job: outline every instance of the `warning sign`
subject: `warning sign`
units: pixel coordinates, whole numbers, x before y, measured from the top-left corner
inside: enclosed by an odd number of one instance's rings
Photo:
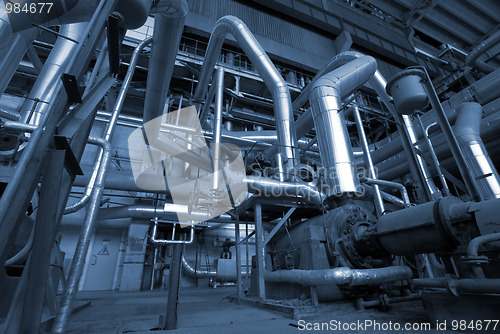
[[[98,255],[109,255],[109,252],[106,245],[104,245],[102,249],[98,252]]]

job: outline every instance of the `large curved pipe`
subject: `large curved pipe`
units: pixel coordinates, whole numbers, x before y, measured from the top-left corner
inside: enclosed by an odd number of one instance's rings
[[[492,73],[496,68],[478,59],[481,55],[500,42],[500,31],[497,31],[488,38],[478,45],[472,50],[469,53],[466,59],[466,63],[468,66],[475,67],[484,73]]]
[[[70,40],[60,37],[59,36],[49,56],[44,64],[43,68],[30,92],[28,97],[20,108],[21,117],[20,121],[34,125],[40,124],[41,119],[46,115],[53,102],[63,87],[60,83],[61,74],[66,70],[68,64],[71,59],[68,55],[73,53],[79,45]],[[74,40],[81,40],[86,29],[88,23],[75,23],[62,26],[60,32],[61,34]]]
[[[324,75],[315,81],[311,88],[309,99],[318,139],[322,163],[325,169],[326,191],[327,196],[341,195],[347,193],[355,193],[359,191],[359,180],[357,176],[356,167],[342,107],[342,98],[348,95],[373,76],[377,67],[375,58],[365,56],[356,59]]]
[[[430,178],[426,177],[429,173],[423,161],[413,154],[411,138],[407,131],[405,125],[413,127],[412,122],[405,122],[406,115],[400,116],[396,111],[392,102],[392,98],[387,93],[385,88],[388,83],[380,72],[377,69],[374,74],[368,81],[396,121],[401,135],[401,141],[394,140],[398,147],[398,151],[404,148],[410,169],[413,175],[422,183],[429,198],[432,198],[438,191]],[[353,60],[365,56],[361,53],[352,51],[346,51],[336,56],[320,71],[316,75],[311,82],[304,88],[299,96],[294,100],[293,105],[294,110],[298,109],[306,103],[316,80],[317,80],[325,74]],[[309,109],[298,119],[302,124],[300,130],[304,135],[312,128],[306,126],[311,125],[310,118],[307,114]],[[372,153],[372,157],[375,163],[380,162],[377,158],[378,149]],[[301,138],[297,132],[297,138]]]
[[[468,172],[472,179],[476,180],[479,191],[484,200],[500,198],[500,177],[487,152],[480,135],[480,128],[482,113],[482,108],[480,104],[473,102],[468,102],[460,104],[456,110],[457,116],[453,131],[457,139],[459,146],[463,153],[465,160],[469,162],[469,167]]]
[[[186,16],[188,11],[188,7],[185,0],[161,1],[155,9],[156,11],[151,54],[148,71],[146,95],[145,97],[143,122],[146,123],[162,115],[164,109],[169,88],[174,68],[178,47],[183,31]]]
[[[293,171],[293,168],[300,163],[296,143],[295,125],[289,89],[284,79],[269,58],[261,46],[245,24],[238,18],[231,16],[225,16],[218,20],[210,38],[210,39],[194,98],[200,101],[205,97],[210,79],[222,47],[225,38],[229,33],[234,37],[257,71],[262,78],[266,86],[270,91],[274,101],[273,105],[277,131],[278,135],[278,144],[288,171]],[[200,120],[203,124],[204,120]]]
[[[340,267],[331,269],[311,270],[280,270],[271,272],[266,270],[265,275],[265,280],[272,282],[282,282],[296,284],[300,284],[306,286],[331,284],[356,286],[377,284],[410,279],[412,276],[412,272],[410,268],[405,266],[392,266],[392,267],[369,269],[353,269],[345,267]]]
[[[183,255],[182,258],[182,269],[183,271],[188,277],[200,279],[205,278],[214,278],[218,275],[216,271],[202,270],[197,269],[195,270],[187,261]]]

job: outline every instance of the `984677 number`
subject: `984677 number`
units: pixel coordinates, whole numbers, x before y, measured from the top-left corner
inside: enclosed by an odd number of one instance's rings
[[[8,14],[13,14],[26,13],[33,14],[50,13],[54,3],[47,2],[47,3],[43,2],[39,3],[29,3],[31,4],[25,3],[23,4],[10,2],[6,2],[5,7]]]

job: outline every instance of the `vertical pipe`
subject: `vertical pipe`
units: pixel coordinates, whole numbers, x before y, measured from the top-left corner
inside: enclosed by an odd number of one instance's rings
[[[137,64],[139,58],[142,51],[152,40],[152,38],[148,38],[144,40],[134,49],[126,75],[124,79],[108,124],[107,125],[104,135],[105,140],[110,141],[112,136],[125,101],[126,96],[130,87]],[[100,148],[93,171],[92,175],[86,188],[83,196],[75,203],[65,208],[64,213],[66,214],[76,212],[83,208],[88,203],[95,184],[99,168],[102,162],[103,153]]]
[[[354,105],[353,112],[357,128],[363,151],[363,158],[367,169],[369,173],[369,177],[374,179],[378,177],[377,176],[371,156],[367,139],[364,129],[358,106]],[[385,211],[383,201],[380,190],[378,185],[374,184],[373,187],[374,199],[374,203],[378,217],[382,216]]]
[[[423,177],[424,181],[425,189],[428,197],[433,200],[441,197],[437,188],[435,185],[431,175],[427,167],[425,162],[421,156],[417,154],[416,157],[417,163]],[[410,139],[411,145],[417,149],[420,147],[414,145],[418,142],[418,138],[411,118],[407,115],[401,115],[408,134]]]
[[[173,254],[171,262],[170,270],[169,283],[169,289],[167,301],[167,310],[166,314],[165,319],[164,329],[168,330],[172,330],[177,328],[177,319],[178,303],[180,282],[181,270],[182,252],[183,244],[173,244]]]
[[[446,182],[446,180],[441,170],[439,160],[436,154],[432,143],[429,137],[429,131],[431,127],[437,125],[436,121],[425,128],[424,134],[424,138],[427,144],[428,150],[430,154],[435,168],[438,174],[442,187],[442,192],[443,192],[445,196],[451,196],[451,193],[448,186]],[[417,116],[418,119],[420,124],[421,128],[424,129],[424,126],[420,116]]]
[[[278,173],[278,178],[280,182],[284,182],[285,180],[285,173],[283,163],[283,159],[281,153],[277,153],[276,156],[276,162]]]
[[[444,110],[440,102],[437,94],[432,84],[432,82],[425,68],[421,67],[422,71],[421,72],[422,82],[432,106],[436,113],[436,117],[446,139],[462,177],[470,195],[474,201],[481,201],[482,197],[475,181],[469,174],[468,171],[469,167],[460,148]]]
[[[239,241],[240,243],[240,224],[238,220],[235,225],[235,245],[236,267],[237,289],[237,304],[241,304],[242,289],[242,285],[241,264],[241,255]],[[245,273],[247,273],[248,272],[246,268]]]
[[[255,203],[255,228],[256,232],[255,236],[256,258],[256,263],[257,275],[258,279],[257,282],[258,292],[258,296],[261,300],[265,300],[266,296],[265,291],[265,280],[264,276],[265,272],[265,256],[264,235],[262,219],[262,209],[260,203]]]
[[[222,66],[218,66],[216,73],[216,83],[215,114],[214,121],[213,144],[212,150],[213,166],[212,189],[216,191],[219,187],[220,150],[222,127],[222,117],[223,101],[224,79],[224,69]]]
[[[469,173],[472,179],[476,180],[479,191],[484,200],[500,198],[500,177],[496,168],[490,158],[480,135],[480,127],[482,115],[482,108],[480,104],[473,102],[466,102],[458,106],[456,110],[457,116],[453,130],[464,156],[469,163]]]
[[[111,156],[111,146],[108,141],[101,138],[89,138],[89,143],[101,146],[103,152],[102,163],[99,169],[94,187],[84,222],[81,234],[76,247],[75,252],[68,275],[66,286],[61,299],[61,308],[54,322],[53,333],[64,333],[71,313],[71,304],[78,289],[78,285],[81,277],[92,234],[94,229],[94,225],[100,205],[102,194],[104,190],[104,183]]]

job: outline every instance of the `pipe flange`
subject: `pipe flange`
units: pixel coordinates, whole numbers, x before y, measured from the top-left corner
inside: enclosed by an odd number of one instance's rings
[[[462,257],[461,260],[462,263],[467,264],[476,265],[487,264],[489,263],[489,259],[488,257],[483,255],[484,256],[472,256]]]
[[[298,182],[304,184],[314,187],[317,185],[318,181],[318,177],[312,166],[305,164],[300,164],[295,167],[296,171],[296,174]]]
[[[457,297],[459,297],[459,294],[458,289],[456,285],[456,277],[450,274],[446,274],[444,278],[445,285],[447,290],[453,295]]]

